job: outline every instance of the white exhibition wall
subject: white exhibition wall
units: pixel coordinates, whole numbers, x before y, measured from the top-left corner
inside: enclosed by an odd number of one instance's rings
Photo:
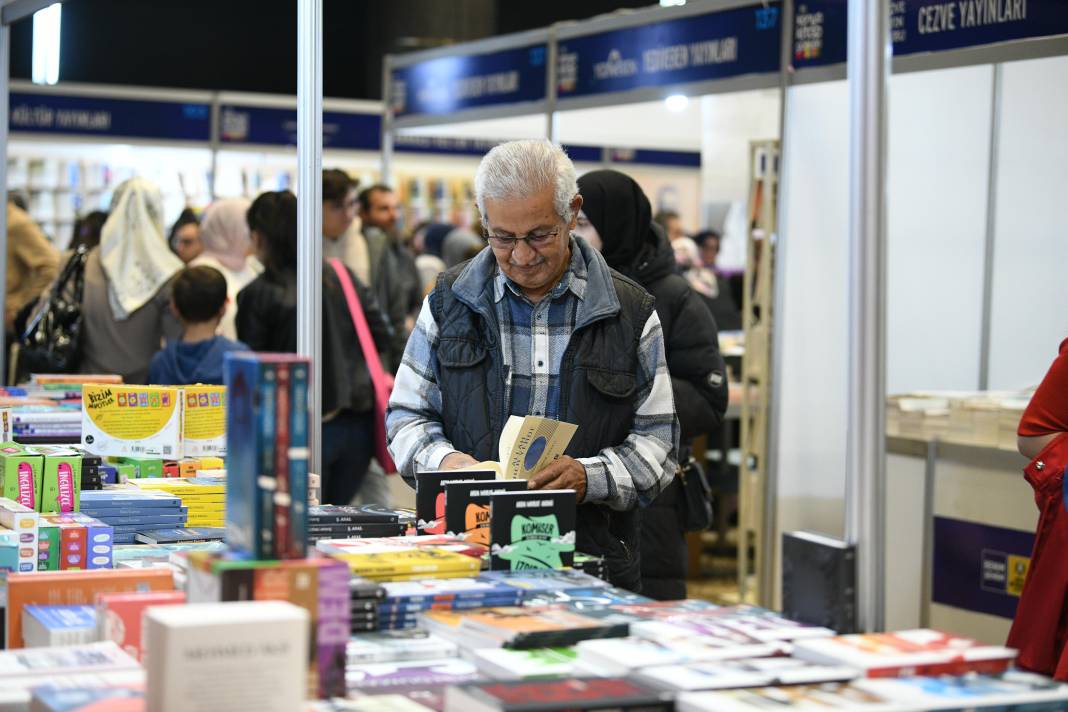
[[[991,345],[990,388],[1016,388],[1038,384],[1055,356],[1060,342],[1068,336],[1068,237],[1065,232],[1068,198],[1068,136],[1063,118],[1068,114],[1068,94],[1065,90],[1068,73],[1068,56],[1004,64],[997,194]]]
[[[717,266],[723,269],[744,269],[748,231],[747,207],[751,175],[749,154],[751,141],[776,139],[779,133],[780,93],[778,89],[770,89],[703,96],[700,100],[701,114],[701,181],[702,205],[731,203],[723,227],[724,237]],[[703,224],[706,218],[702,209],[701,224],[684,226],[693,231],[715,226]]]
[[[975,389],[979,387],[983,269],[986,228],[993,66],[980,66],[892,76],[889,88],[887,262],[887,384],[889,394],[924,389]],[[776,316],[782,339],[779,431],[773,435],[778,452],[779,532],[805,528],[840,537],[844,532],[848,243],[848,86],[843,81],[791,87],[786,130],[780,264],[785,290],[784,310]],[[1068,97],[1061,92],[1068,58],[1005,64],[999,138],[990,388],[1006,388],[1038,383],[1068,330],[1067,240],[1062,234],[1064,196],[1068,194],[1068,139],[1058,118],[1068,112]]]

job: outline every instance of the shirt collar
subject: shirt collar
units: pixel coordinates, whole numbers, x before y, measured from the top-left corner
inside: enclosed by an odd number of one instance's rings
[[[550,300],[556,300],[569,290],[580,300],[584,300],[588,281],[588,270],[586,261],[573,236],[569,243],[571,258],[569,268],[549,293]],[[505,295],[506,289],[516,296],[526,299],[522,289],[508,277],[496,265],[494,283],[494,303],[499,302]]]

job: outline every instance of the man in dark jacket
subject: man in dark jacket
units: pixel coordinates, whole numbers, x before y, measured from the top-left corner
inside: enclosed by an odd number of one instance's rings
[[[609,266],[642,285],[654,296],[663,331],[675,405],[681,429],[680,461],[684,461],[693,438],[713,431],[721,423],[728,404],[728,388],[724,362],[719,352],[716,322],[703,301],[685,279],[675,273],[675,256],[661,227],[652,220],[649,201],[635,181],[618,171],[600,170],[583,175],[577,182],[584,201],[575,232],[600,249]],[[678,478],[645,511],[642,522],[642,594],[663,600],[684,599],[687,556],[680,514],[683,492]]]
[[[576,550],[605,557],[613,584],[632,590],[639,590],[639,508],[651,503],[675,475],[678,432],[660,325],[651,296],[634,282],[609,269],[601,255],[571,233],[581,204],[573,165],[561,149],[546,141],[518,141],[498,145],[483,158],[475,178],[476,198],[490,245],[473,259],[444,273],[423,306],[400,367],[386,418],[392,456],[409,483],[417,470],[456,469],[496,458],[499,436],[509,416],[536,415],[579,425],[566,453],[530,478],[530,489],[575,490],[579,502]]]

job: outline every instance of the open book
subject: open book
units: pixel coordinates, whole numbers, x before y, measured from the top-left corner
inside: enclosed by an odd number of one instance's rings
[[[499,479],[528,479],[564,453],[578,427],[574,424],[533,416],[510,416],[500,436],[498,451],[499,461],[487,461],[466,467],[461,470],[493,470]]]

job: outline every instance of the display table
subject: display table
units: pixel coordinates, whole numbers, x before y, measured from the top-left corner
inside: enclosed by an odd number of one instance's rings
[[[1028,565],[1038,513],[1031,489],[1021,474],[1027,460],[1017,453],[990,447],[892,437],[887,440],[887,494],[886,623],[888,630],[927,626],[997,644],[1004,643],[1016,608]]]

